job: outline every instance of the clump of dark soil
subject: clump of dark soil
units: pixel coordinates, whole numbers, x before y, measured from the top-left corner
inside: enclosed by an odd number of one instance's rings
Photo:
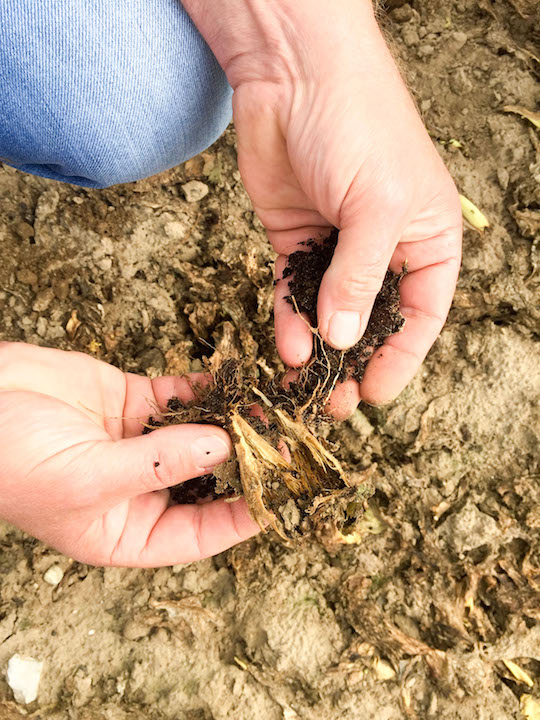
[[[328,346],[323,344],[320,338],[316,335],[318,341],[315,356],[321,354],[329,360],[332,365],[341,367],[339,381],[352,377],[361,383],[367,363],[373,352],[383,344],[385,338],[400,331],[404,324],[405,320],[400,311],[399,283],[406,270],[400,275],[396,275],[390,271],[387,272],[381,289],[376,298],[366,332],[359,342],[341,357],[342,353]],[[329,237],[318,242],[314,240],[307,241],[305,245],[309,252],[299,250],[289,256],[288,264],[283,273],[283,278],[292,277],[289,283],[290,295],[286,299],[296,309],[307,314],[313,328],[317,327],[317,298],[323,276],[330,265],[338,240],[338,230],[334,228]]]
[[[290,294],[286,299],[299,312],[307,314],[314,333],[314,349],[312,358],[294,387],[297,398],[303,405],[319,388],[328,386],[328,379],[332,383],[328,388],[332,392],[336,383],[352,378],[361,383],[370,357],[384,342],[385,338],[400,331],[405,321],[400,311],[399,283],[406,269],[399,276],[387,271],[382,287],[376,298],[370,319],[364,335],[356,345],[344,352],[335,349],[325,343],[316,330],[317,324],[317,298],[322,279],[331,262],[338,240],[339,231],[334,228],[328,238],[319,241],[311,240],[304,243],[308,251],[299,250],[289,256],[288,264],[283,273],[284,278],[290,277],[289,286]],[[327,401],[330,394],[322,394],[323,398]]]
[[[300,369],[298,378],[285,389],[281,379],[261,380],[255,367],[238,355],[226,334],[206,364],[214,383],[204,387],[193,387],[197,400],[189,407],[182,406],[177,398],[171,398],[160,418],[150,417],[145,432],[169,424],[184,422],[211,423],[226,428],[233,440],[236,457],[215,470],[213,474],[184,483],[171,491],[174,502],[187,503],[225,495],[231,500],[244,494],[254,518],[262,528],[273,527],[283,538],[319,530],[326,537],[330,536],[348,542],[360,537],[359,528],[371,491],[362,479],[353,481],[334,454],[334,450],[321,435],[321,427],[332,420],[325,411],[329,398],[338,383],[348,378],[361,380],[370,357],[386,338],[401,329],[405,320],[399,310],[399,277],[388,272],[376,301],[365,336],[351,349],[344,352],[333,349],[324,342],[316,329],[317,297],[322,278],[331,261],[338,239],[338,232],[335,228],[328,238],[320,241],[308,240],[305,250],[291,254],[284,276],[291,276],[289,301],[298,312],[306,313],[311,323],[315,341],[313,356],[306,366]]]

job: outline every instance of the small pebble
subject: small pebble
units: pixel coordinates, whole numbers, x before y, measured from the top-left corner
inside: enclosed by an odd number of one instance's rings
[[[122,633],[125,638],[129,640],[137,640],[147,636],[150,632],[152,628],[151,626],[135,619],[129,619],[124,626]]]
[[[283,708],[283,720],[295,720],[299,717],[297,713],[292,709],[292,708],[287,707]]]
[[[23,704],[28,704],[34,701],[37,697],[39,684],[43,666],[43,662],[30,657],[26,657],[15,654],[10,659],[8,663],[7,674],[7,682],[12,690],[16,702]]]
[[[209,192],[208,186],[200,181],[196,180],[193,180],[181,186],[185,196],[187,202],[197,202],[204,198]]]
[[[26,285],[30,285],[31,286],[37,284],[38,280],[36,273],[28,269],[24,268],[17,272],[17,280],[22,283]]]
[[[464,32],[456,31],[451,34],[447,44],[451,47],[454,52],[458,52],[466,44],[468,37]]]
[[[38,293],[35,301],[32,307],[33,310],[40,313],[47,309],[54,298],[54,291],[50,288],[45,288]]]
[[[415,28],[407,26],[402,33],[402,37],[405,44],[409,47],[411,47],[418,44],[420,40],[419,35]]]
[[[389,662],[379,658],[375,658],[373,662],[373,669],[375,674],[378,679],[382,681],[386,681],[395,679],[396,675],[395,671]]]
[[[290,532],[294,532],[300,523],[301,519],[301,514],[293,498],[290,498],[285,505],[279,508],[285,528]]]
[[[495,543],[502,537],[497,523],[492,517],[481,511],[473,502],[469,501],[461,510],[451,515],[443,522],[438,531],[440,536],[444,538],[457,554],[462,553],[464,558],[464,553],[486,544]]]
[[[96,262],[96,266],[101,270],[104,272],[109,272],[112,267],[113,262],[111,258],[109,257],[105,257],[100,260]]]
[[[410,21],[414,17],[414,13],[412,7],[408,4],[404,4],[402,7],[398,7],[391,11],[391,17],[395,22],[400,23],[404,23]]]
[[[43,578],[45,582],[52,586],[57,586],[61,581],[63,579],[64,573],[62,569],[59,565],[53,565],[44,573]]]
[[[35,232],[33,226],[27,222],[20,221],[15,226],[15,230],[19,236],[24,240],[27,240],[34,237]]]
[[[65,332],[64,328],[59,325],[49,326],[47,332],[47,340],[55,340],[61,338],[65,336]]]
[[[507,169],[501,166],[502,167],[497,168],[497,177],[500,187],[505,191],[508,187],[510,179],[510,175]]]
[[[46,318],[42,317],[39,317],[36,324],[36,332],[40,337],[44,338],[46,334],[48,325]]]
[[[432,55],[435,51],[435,49],[433,45],[427,44],[422,44],[418,49],[418,55],[421,57],[428,57]]]
[[[473,84],[466,71],[465,68],[457,68],[449,77],[449,85],[451,90],[457,95],[461,96],[472,91],[473,89]]]

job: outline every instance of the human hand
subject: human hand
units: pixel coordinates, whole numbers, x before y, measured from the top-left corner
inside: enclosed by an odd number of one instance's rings
[[[165,427],[143,436],[143,423],[157,406],[165,406],[169,397],[178,396],[184,403],[193,399],[193,393],[186,378],[164,377],[154,380],[127,373],[84,354],[40,348],[20,343],[0,343],[0,516],[76,560],[97,565],[144,566],[174,565],[214,555],[260,531],[250,517],[244,499],[229,503],[219,500],[201,505],[169,506],[168,487],[211,471],[212,467],[227,459],[232,443],[224,430],[213,426],[189,424]]]
[[[238,163],[246,189],[279,257],[276,270],[280,279],[289,254],[301,248],[300,242],[326,234],[332,225],[340,229],[339,241],[331,265],[324,276],[318,299],[318,323],[322,338],[340,350],[355,345],[365,330],[374,300],[389,266],[396,274],[407,260],[409,273],[401,283],[401,310],[407,321],[402,332],[387,339],[383,347],[370,360],[361,386],[350,380],[336,391],[333,402],[336,416],[345,417],[361,399],[377,405],[392,400],[413,377],[445,322],[459,273],[462,226],[458,194],[420,119],[376,23],[370,0],[311,0],[304,2],[232,0],[214,16],[209,2],[188,0],[184,3],[225,69],[234,91],[233,108],[238,140]],[[312,335],[306,323],[283,298],[288,294],[288,281],[280,280],[276,286],[275,318],[277,347],[286,364],[296,368],[308,360],[312,350]]]

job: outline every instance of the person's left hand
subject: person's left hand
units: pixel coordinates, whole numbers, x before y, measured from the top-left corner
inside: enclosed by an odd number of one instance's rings
[[[169,506],[169,487],[206,473],[226,459],[233,447],[225,430],[209,425],[184,424],[161,428],[143,436],[143,423],[174,395],[186,403],[195,397],[187,378],[164,377],[154,380],[127,373],[84,354],[35,347],[20,343],[0,343],[0,516],[76,560],[97,565],[136,566],[164,566],[193,561],[212,556],[260,532],[257,525],[250,517],[244,498],[233,502],[219,500],[198,505]],[[193,381],[204,381],[204,376],[192,376]]]

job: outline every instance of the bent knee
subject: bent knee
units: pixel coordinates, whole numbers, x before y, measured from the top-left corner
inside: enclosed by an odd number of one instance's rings
[[[86,107],[84,120],[65,114],[55,137],[56,147],[45,149],[38,145],[26,144],[22,151],[23,159],[7,157],[8,162],[21,170],[49,178],[94,188],[103,188],[148,177],[177,165],[199,153],[213,144],[226,128],[232,116],[230,87],[224,79],[208,88],[199,87],[198,97],[185,98],[182,107],[172,98],[159,97],[159,112],[126,106],[116,107],[113,116],[103,113],[98,105]]]
[[[32,13],[32,23],[14,22],[9,10],[0,11],[0,66],[8,66],[10,80],[0,114],[0,156],[19,169],[46,177],[96,188],[137,180],[165,170],[201,152],[216,140],[230,122],[232,91],[221,68],[180,4],[176,2],[159,2],[155,14],[148,14],[146,2],[134,0],[132,13],[121,13],[113,1],[100,4],[101,21],[89,26],[78,4],[77,10],[68,4],[51,5],[44,0],[23,1],[20,13],[24,19],[36,2],[44,11]],[[38,40],[53,23],[58,29],[57,45],[43,47]],[[22,46],[28,54],[24,77],[17,61]],[[24,40],[24,31],[36,34],[35,47]],[[78,24],[84,24],[84,33],[74,32]]]
[[[214,87],[205,99],[201,98],[196,112],[184,112],[173,106],[166,112],[149,120],[148,116],[136,117],[127,111],[124,116],[118,115],[118,125],[105,133],[99,132],[80,145],[80,152],[71,164],[57,168],[58,178],[72,182],[75,177],[77,184],[88,182],[93,188],[103,188],[148,177],[175,166],[200,153],[214,143],[226,128],[231,118],[230,95],[226,90],[217,96]]]

